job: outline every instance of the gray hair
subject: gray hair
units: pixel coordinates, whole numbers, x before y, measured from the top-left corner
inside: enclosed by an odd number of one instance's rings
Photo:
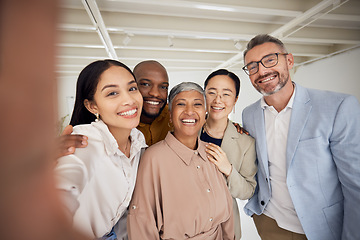
[[[168,107],[170,112],[172,107],[172,102],[176,96],[177,95],[182,92],[187,91],[191,91],[193,90],[198,92],[202,94],[204,98],[205,106],[206,104],[206,102],[205,93],[202,87],[199,85],[193,82],[183,82],[173,87],[170,92],[168,98]]]
[[[247,45],[246,48],[243,53],[243,58],[245,62],[245,57],[248,52],[248,51],[257,46],[268,42],[274,43],[279,46],[281,47],[282,51],[287,52],[284,43],[279,39],[274,37],[267,34],[259,34],[250,40]]]

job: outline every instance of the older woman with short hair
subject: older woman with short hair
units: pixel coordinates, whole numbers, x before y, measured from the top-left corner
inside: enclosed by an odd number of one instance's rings
[[[225,180],[221,172],[207,159],[205,143],[198,138],[198,133],[205,122],[205,97],[203,89],[196,83],[185,82],[176,86],[170,91],[169,101],[170,118],[175,130],[168,133],[165,139],[147,149],[140,162],[137,181],[130,207],[128,219],[128,233],[130,239],[200,239],[213,240],[234,239],[234,228],[232,206],[232,198],[227,188]]]

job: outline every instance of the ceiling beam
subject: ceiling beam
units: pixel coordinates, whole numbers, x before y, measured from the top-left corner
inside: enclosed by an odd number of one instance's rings
[[[105,48],[109,58],[117,60],[118,58],[110,37],[98,7],[95,0],[82,0],[82,2],[93,24],[96,28],[96,32],[97,32]]]
[[[340,4],[341,1],[337,0],[324,0],[319,3],[302,14],[298,16],[291,21],[285,24],[276,30],[269,34],[280,39],[282,39],[283,38],[285,33],[290,30],[311,18],[325,9],[331,6],[334,6],[334,4]],[[242,50],[241,52],[237,54],[228,60],[218,66],[217,65],[217,69],[224,68],[226,68],[230,66],[235,62],[242,60],[243,56]]]

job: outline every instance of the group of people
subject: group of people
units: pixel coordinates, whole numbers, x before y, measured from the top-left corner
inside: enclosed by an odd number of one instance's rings
[[[356,207],[360,194],[360,105],[354,96],[305,88],[291,81],[289,70],[294,66],[294,59],[279,39],[263,34],[254,37],[248,44],[244,54],[245,70],[253,85],[264,97],[243,111],[243,126],[250,135],[241,134],[228,116],[234,108],[240,92],[240,80],[235,74],[225,69],[220,69],[211,73],[204,82],[204,88],[193,82],[184,82],[174,86],[168,95],[169,80],[166,70],[158,61],[145,61],[138,64],[132,72],[126,65],[114,60],[102,60],[91,63],[83,69],[78,78],[75,105],[70,123],[61,139],[61,155],[55,168],[56,181],[64,204],[75,227],[93,239],[215,239],[241,239],[240,216],[236,198],[249,200],[244,209],[246,214],[252,217],[262,240],[303,239],[315,240],[358,239],[360,235],[357,225],[360,219],[360,211]]]

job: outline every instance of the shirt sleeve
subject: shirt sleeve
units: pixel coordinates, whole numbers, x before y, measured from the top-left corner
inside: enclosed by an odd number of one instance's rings
[[[82,191],[85,185],[87,177],[87,171],[85,166],[83,162],[79,158],[74,155],[69,155],[58,159],[57,165],[55,169],[55,173],[57,188],[60,192],[61,197],[71,216],[74,215],[79,206],[78,198]]]
[[[135,188],[132,200],[129,207],[129,212],[127,222],[127,228],[129,239],[140,239],[144,240],[149,239],[159,239],[159,235],[163,225],[161,206],[161,199],[159,179],[156,169],[158,169],[152,163],[150,154],[145,152],[140,162]]]
[[[332,134],[330,138],[330,147],[332,155],[337,167],[338,176],[341,183],[344,197],[344,219],[343,224],[342,239],[360,239],[360,233],[358,224],[360,217],[360,208],[356,207],[359,201],[360,183],[360,107],[359,103],[355,97],[349,96],[343,100],[342,104],[339,107],[335,120]]]
[[[235,214],[231,213],[229,219],[221,224],[223,239],[224,240],[233,240],[235,239],[234,230],[234,215]],[[229,204],[232,205],[232,198]]]
[[[232,168],[233,168],[230,174],[227,178],[227,184],[231,194],[234,198],[238,198],[244,200],[248,199],[253,196],[256,186],[255,175],[257,171],[256,161],[255,142],[253,139],[249,145],[245,147],[244,155],[238,157],[239,159],[234,160],[239,162],[242,157],[241,164],[237,170],[233,164]]]

